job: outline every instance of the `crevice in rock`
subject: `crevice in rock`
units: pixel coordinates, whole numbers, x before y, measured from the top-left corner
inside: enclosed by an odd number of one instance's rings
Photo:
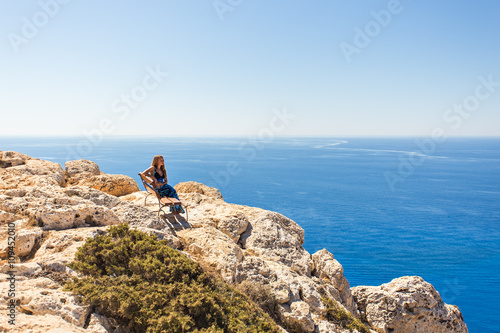
[[[27,315],[33,315],[33,312],[32,311],[25,308],[20,305],[16,306],[18,307],[19,311],[20,312]]]
[[[298,291],[299,292],[299,296],[300,300],[304,300],[303,290],[301,286]]]
[[[95,227],[100,225],[94,220],[94,219],[91,215],[87,215],[84,220],[86,224],[90,226],[91,227]]]
[[[89,309],[88,313],[85,319],[85,321],[83,327],[85,329],[87,329],[90,323],[91,317],[92,315],[95,311],[95,306],[91,306]]]
[[[313,259],[313,258],[312,254],[310,257],[312,262],[313,262],[313,269],[311,271],[311,277],[315,277],[320,278],[320,274],[318,274],[317,268],[315,263]]]
[[[246,243],[246,239],[249,238],[252,232],[253,228],[251,223],[249,222],[246,229],[243,233],[241,233],[239,238],[237,242],[236,243],[242,250],[246,249],[245,244]]]
[[[21,262],[28,262],[34,258],[36,254],[36,253],[47,238],[48,234],[47,230],[42,232],[42,237],[36,239],[34,244],[33,247],[28,255],[21,258]]]

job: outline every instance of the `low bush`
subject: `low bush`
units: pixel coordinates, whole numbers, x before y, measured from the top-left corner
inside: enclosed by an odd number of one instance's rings
[[[346,328],[350,330],[356,330],[362,333],[370,333],[370,331],[362,322],[347,311],[335,301],[326,297],[321,299],[327,308],[325,316],[325,319],[343,328]]]
[[[110,226],[108,233],[88,240],[78,251],[70,267],[84,274],[84,278],[74,280],[65,285],[66,289],[83,296],[84,301],[97,309],[99,313],[114,319],[134,332],[166,332],[170,333],[185,332],[279,332],[278,328],[271,318],[235,289],[215,277],[204,272],[198,264],[160,241],[154,236],[135,230],[130,230],[127,225]]]
[[[267,284],[263,284],[259,282],[253,282],[246,280],[238,284],[237,288],[239,291],[247,296],[260,307],[264,311],[272,316],[276,316],[275,311],[276,313],[277,302],[275,297],[272,292],[271,286]]]

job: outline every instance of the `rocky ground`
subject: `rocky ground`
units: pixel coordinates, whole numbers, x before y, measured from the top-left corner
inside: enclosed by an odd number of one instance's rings
[[[77,274],[66,266],[72,260],[77,249],[88,238],[106,232],[107,226],[126,222],[132,227],[155,234],[199,263],[206,269],[218,274],[227,282],[234,285],[245,283],[270,286],[271,292],[278,304],[278,316],[283,325],[307,332],[346,332],[349,331],[325,320],[325,306],[321,298],[326,297],[334,300],[377,332],[468,332],[458,307],[444,303],[433,286],[417,276],[399,278],[377,287],[360,286],[351,288],[343,273],[342,265],[325,249],[311,255],[303,247],[304,231],[297,223],[278,213],[257,208],[226,203],[218,190],[195,182],[182,183],[175,186],[190,216],[156,214],[157,200],[139,189],[134,180],[127,176],[103,174],[95,163],[84,160],[66,162],[64,171],[59,164],[29,157],[20,153],[0,151],[0,300],[0,332],[115,332],[117,327],[115,322],[96,313],[74,296],[62,290],[61,281]],[[8,239],[9,227],[15,226],[15,269],[16,326],[9,324],[8,307],[10,283],[10,272]]]

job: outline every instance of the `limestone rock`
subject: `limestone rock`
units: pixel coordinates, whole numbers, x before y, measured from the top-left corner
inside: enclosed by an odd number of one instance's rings
[[[111,225],[120,223],[120,221],[114,213],[106,207],[88,204],[77,204],[79,205],[74,205],[58,207],[57,206],[49,205],[39,208],[35,215],[39,225],[45,230],[61,230],[73,228],[95,226]]]
[[[15,245],[14,252],[16,256],[20,257],[24,257],[30,254],[34,248],[36,241],[42,237],[42,228],[34,228],[32,229],[27,229],[21,230],[16,232],[14,241]],[[0,258],[6,259],[8,256],[8,237],[0,245]]]
[[[78,298],[67,292],[64,292],[60,286],[48,278],[44,277],[40,277],[29,279],[18,274],[16,277],[16,298],[18,301],[16,308],[15,325],[8,324],[9,317],[6,315],[0,317],[0,332],[16,332],[20,333],[31,332],[55,332],[102,333],[111,331],[106,329],[104,324],[110,322],[105,317],[95,314],[99,319],[91,317],[87,329],[83,328],[90,315],[90,309],[88,306],[81,304]],[[0,274],[0,296],[1,294],[0,311],[7,314],[7,291],[9,288],[8,275]],[[41,269],[34,263],[26,264],[16,265],[17,270],[23,267],[37,267],[35,274]]]
[[[123,223],[127,223],[131,226],[138,227],[145,227],[155,229],[159,229],[169,231],[168,227],[165,221],[161,218],[154,212],[142,206],[131,204],[127,202],[121,202],[112,208],[111,211],[118,216]]]
[[[197,193],[216,199],[224,200],[223,199],[222,195],[218,189],[204,185],[204,184],[192,181],[188,181],[190,182],[185,182],[178,184],[174,187],[178,193]]]
[[[241,212],[236,212],[231,215],[224,215],[220,217],[220,218],[216,220],[217,224],[217,228],[223,232],[227,235],[236,243],[238,242],[242,233],[246,231],[248,226],[249,222],[245,215]]]
[[[218,272],[226,282],[233,283],[235,279],[236,266],[242,261],[243,254],[240,248],[226,235],[220,231],[212,227],[205,228],[189,229],[179,231],[177,234],[184,247],[194,260],[198,261],[206,268],[214,270]]]
[[[78,185],[87,186],[115,196],[123,196],[140,190],[133,178],[125,175],[117,175],[105,174],[101,172],[98,165],[91,161],[80,159],[82,160],[69,161],[65,163],[65,174],[68,185]]]
[[[19,217],[14,214],[1,210],[0,211],[0,223],[5,224],[9,224],[7,223],[13,222],[19,219]]]
[[[342,303],[351,313],[356,314],[357,310],[350,289],[349,283],[344,275],[342,266],[334,257],[330,252],[324,249],[313,254],[312,257],[315,269],[314,275],[321,279],[325,280],[330,283],[331,286],[335,288],[337,292],[333,292],[330,296],[334,299]]]
[[[13,189],[25,186],[45,186],[49,185],[60,186],[64,186],[65,184],[64,172],[58,163],[36,159],[22,154],[11,152],[0,152],[1,157],[0,164],[4,166],[0,168],[0,189]]]
[[[247,281],[259,283],[265,285],[269,284],[272,288],[272,293],[277,303],[282,304],[288,303],[291,301],[295,301],[300,300],[300,287],[294,288],[294,286],[298,286],[300,284],[294,282],[299,275],[284,264],[272,262],[273,261],[264,260],[257,256],[249,255],[247,251],[246,254],[241,262],[237,265],[235,277],[237,284]]]
[[[395,279],[388,283],[377,287],[360,286],[351,288],[352,293],[360,311],[361,318],[375,327],[388,332],[403,332],[408,333],[431,332],[435,333],[454,332],[469,332],[460,311],[456,306],[445,304],[433,286],[417,276],[406,276]]]
[[[333,323],[323,320],[317,320],[317,323],[315,332],[319,332],[338,333],[351,333],[351,331],[346,329],[343,329]],[[357,333],[359,331],[353,331]]]
[[[21,190],[0,190],[0,208],[3,212],[11,214],[17,218],[25,218],[30,220],[32,224],[40,226],[43,230],[61,230],[73,228],[101,226],[123,223],[127,223],[135,227],[143,227],[157,229],[164,229],[174,237],[164,221],[148,209],[119,199],[114,196],[105,193],[85,186],[74,186],[66,188],[56,187],[28,187]]]
[[[21,312],[16,315],[15,325],[8,324],[8,316],[0,316],[0,332],[19,333],[37,333],[41,332],[52,333],[101,333],[101,330],[87,330],[69,323],[57,315],[46,314],[42,315],[29,315]]]
[[[283,321],[290,327],[294,328],[294,331],[305,332],[315,332],[315,324],[311,314],[310,308],[308,304],[299,300],[298,302],[294,302],[290,305],[279,305],[279,312]]]
[[[206,201],[202,199],[201,202],[193,203],[194,200],[184,200],[188,197],[192,199],[194,196],[197,200],[198,197],[211,198],[198,194],[185,194],[181,196],[181,201],[186,203],[189,211],[189,222],[192,227],[196,228],[209,226],[214,227],[227,235],[236,243],[240,240],[240,236],[247,230],[249,222],[246,214],[240,210],[240,206],[228,204],[222,201],[213,202],[213,198]]]
[[[281,214],[256,208],[240,208],[245,212],[250,225],[245,232],[241,235],[240,242],[244,249],[251,249],[259,256],[269,260],[281,262],[299,272],[307,276],[311,276],[311,272],[313,267],[313,263],[309,253],[302,247],[304,240],[304,231],[298,224]]]
[[[65,199],[68,204],[72,202],[76,204],[83,199],[96,205],[100,206],[104,206],[110,209],[114,208],[116,206],[121,204],[121,200],[113,196],[92,188],[87,187],[83,186],[72,186],[65,189],[62,189],[59,191],[64,197],[70,197]]]
[[[133,178],[123,175],[116,175],[106,174],[104,175],[97,175],[80,181],[78,185],[88,186],[93,188],[115,196],[121,196],[129,194],[135,192],[140,191],[139,187]]]
[[[331,283],[311,276],[314,265],[310,255],[302,246],[304,239],[304,230],[293,221],[280,214],[257,208],[225,203],[222,199],[215,199],[198,192],[180,193],[181,200],[189,207],[189,223],[193,229],[178,230],[177,234],[190,257],[223,276],[227,282],[240,283],[247,281],[271,286],[271,291],[276,301],[289,311],[279,311],[280,320],[314,330],[314,317],[301,315],[299,310],[293,312],[291,306],[303,308],[307,305],[310,313],[316,312],[321,313],[326,309],[321,300],[323,291],[326,290],[326,295],[338,301],[343,302],[338,289],[349,292],[348,284],[335,286]],[[144,196],[136,194],[121,198],[144,206]],[[291,317],[300,316],[299,324]],[[147,206],[154,210],[154,205],[150,206],[148,201]]]
[[[21,280],[16,281],[16,298],[19,303],[17,307],[22,313],[36,316],[51,315],[60,317],[70,324],[80,327],[84,327],[86,319],[89,314],[90,308],[81,304],[74,296],[69,293],[62,291],[61,287],[50,279],[43,277]],[[0,279],[0,289],[1,295],[6,295],[9,288],[7,279]],[[2,307],[5,307],[5,302],[2,302]]]
[[[82,159],[79,160],[69,161],[65,163],[65,172],[66,180],[69,185],[77,185],[81,180],[92,177],[92,176],[96,176],[101,174],[101,172],[98,165],[94,162]]]
[[[246,280],[254,281],[264,283],[268,282],[266,280],[270,279],[272,275],[271,267],[269,267],[268,263],[259,257],[254,255],[252,255],[245,251],[243,260],[237,265],[236,270],[236,283],[240,283]],[[289,290],[287,288],[287,299],[280,303],[284,303],[288,302],[289,298],[288,294]]]
[[[14,166],[21,165],[25,164],[27,160],[32,159],[29,156],[18,152],[10,151],[0,151],[0,168],[6,168]]]
[[[14,269],[16,273],[17,276],[31,276],[39,273],[42,271],[42,267],[38,264],[34,262],[27,262],[23,263],[18,263],[14,264]],[[0,267],[0,272],[4,274],[8,274],[8,272],[13,271],[12,267],[7,263]]]
[[[95,333],[106,333],[110,332],[119,333],[124,333],[130,331],[125,327],[123,327],[116,322],[116,320],[108,318],[104,316],[97,313],[93,313],[90,317],[89,325],[86,330]]]
[[[94,227],[92,228],[80,228],[64,230],[55,230],[49,231],[44,242],[34,256],[33,261],[45,267],[52,267],[52,270],[60,270],[64,269],[63,266],[69,264],[73,259],[75,254],[80,246],[84,244],[87,238],[93,238],[106,232],[107,227]]]

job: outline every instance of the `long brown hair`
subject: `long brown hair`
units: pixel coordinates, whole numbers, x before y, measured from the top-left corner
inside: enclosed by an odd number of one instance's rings
[[[161,155],[158,155],[154,156],[154,157],[151,165],[155,167],[155,171],[158,164],[159,159],[164,157]],[[160,166],[160,168],[162,172],[164,179],[166,176],[166,170],[164,164]]]

